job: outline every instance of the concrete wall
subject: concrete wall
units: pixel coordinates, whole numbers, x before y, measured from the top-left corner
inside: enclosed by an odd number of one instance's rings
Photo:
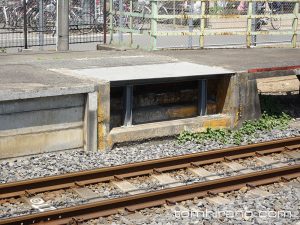
[[[74,148],[82,148],[84,145],[84,118],[86,95],[82,94],[78,94],[74,95],[29,99],[0,102],[0,158],[5,158],[9,157],[61,150],[64,150]]]

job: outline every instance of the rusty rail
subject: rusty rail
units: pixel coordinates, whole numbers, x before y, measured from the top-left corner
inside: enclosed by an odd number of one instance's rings
[[[235,147],[197,153],[159,159],[111,167],[102,168],[91,170],[54,176],[39,178],[28,180],[9,183],[4,184],[0,184],[0,199],[23,196],[49,191],[68,188],[88,185],[103,182],[107,182],[116,178],[121,179],[150,174],[154,172],[162,172],[186,168],[192,166],[199,166],[227,160],[239,159],[259,155],[274,153],[278,153],[287,150],[299,149],[300,145],[300,137],[289,138],[261,143]]]
[[[172,188],[151,192],[130,196],[107,200],[62,209],[12,218],[3,220],[0,220],[0,225],[17,224],[21,224],[25,225],[35,223],[41,223],[44,225],[48,225],[71,224],[72,220],[75,223],[98,218],[102,216],[106,216],[118,213],[118,210],[123,209],[130,211],[134,211],[145,208],[159,206],[166,204],[173,204],[174,202],[192,199],[195,197],[204,197],[208,195],[237,190],[246,186],[252,187],[269,184],[283,180],[289,180],[300,176],[300,165],[286,166],[279,168],[255,172],[244,175],[240,175],[227,178],[216,179],[216,180],[197,183],[189,185]]]

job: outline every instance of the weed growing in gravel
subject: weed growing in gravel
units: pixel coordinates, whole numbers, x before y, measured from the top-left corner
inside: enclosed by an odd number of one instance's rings
[[[180,134],[177,139],[180,144],[184,143],[189,141],[202,144],[206,141],[214,141],[223,144],[232,144],[239,145],[245,141],[249,143],[252,138],[257,138],[257,131],[270,131],[274,129],[286,129],[291,119],[291,117],[283,112],[280,116],[270,115],[266,114],[268,113],[264,113],[260,119],[251,121],[245,121],[242,125],[242,127],[236,130],[220,129],[213,129],[209,128],[204,132],[196,133],[185,131]]]

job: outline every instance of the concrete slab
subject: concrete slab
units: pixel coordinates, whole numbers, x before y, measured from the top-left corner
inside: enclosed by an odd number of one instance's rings
[[[257,189],[253,189],[247,192],[246,196],[255,197],[267,197],[273,195],[270,193],[271,192],[265,191],[261,189],[255,188]]]
[[[207,180],[212,180],[218,179],[222,178],[218,175],[212,173],[203,168],[188,168],[189,171],[200,177],[202,177],[206,179]]]
[[[212,204],[221,205],[223,205],[231,203],[232,202],[228,199],[222,198],[224,197],[217,196],[215,197],[209,197],[205,199]]]
[[[95,90],[95,86],[93,82],[85,80],[81,80],[73,77],[67,76],[44,69],[37,66],[21,64],[5,65],[0,65],[0,101],[15,100],[20,99],[24,99],[53,96],[58,96],[63,95],[85,93],[92,92]]]
[[[92,80],[100,80],[109,81],[112,86],[124,85],[129,84],[140,84],[170,81],[171,78],[173,82],[183,80],[199,79],[203,78],[214,77],[218,75],[231,75],[235,72],[233,71],[214,66],[208,66],[185,62],[175,62],[173,63],[153,64],[149,65],[127,66],[116,67],[98,68],[87,69],[73,70],[68,72],[68,73],[80,78],[88,78]],[[59,72],[61,70],[55,70]],[[65,73],[67,71],[61,71]]]
[[[258,157],[257,160],[264,165],[272,165],[272,167],[283,167],[288,165],[284,163],[281,163],[281,162],[277,160],[273,160],[271,157],[267,156],[260,156],[262,157]]]
[[[223,162],[224,165],[228,167],[234,171],[237,171],[244,174],[254,172],[254,170],[250,169],[248,169],[242,165],[236,162]]]
[[[165,185],[169,187],[174,187],[178,186],[183,185],[182,183],[168,175],[169,174],[160,174],[158,175],[154,174],[150,176],[152,177],[152,178],[158,181],[161,185]]]
[[[86,187],[81,187],[83,188],[73,188],[72,190],[76,193],[81,197],[85,199],[90,199],[99,197],[99,195],[98,195],[90,189]]]
[[[145,191],[140,190],[139,189],[129,182],[125,180],[123,181],[112,181],[111,183],[122,191],[122,192],[132,194],[132,195],[137,194],[143,193]]]
[[[298,151],[292,151],[290,152],[285,152],[284,154],[291,158],[300,160],[300,152]]]

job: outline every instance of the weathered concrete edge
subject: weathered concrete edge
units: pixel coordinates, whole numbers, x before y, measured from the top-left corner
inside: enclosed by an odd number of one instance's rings
[[[14,91],[10,92],[6,91],[0,91],[0,101],[18,100],[23,99],[37,98],[44,97],[48,97],[65,95],[78,94],[89,93],[94,92],[96,88],[94,84],[86,84],[88,85],[83,85],[70,87],[66,88],[59,87],[55,87],[43,88],[26,91]]]
[[[219,128],[223,128],[231,126],[231,115],[218,114],[220,115],[214,115],[175,120],[159,122],[143,124],[139,125],[135,125],[131,127],[123,127],[113,128],[110,132],[108,137],[111,148],[114,144],[119,143],[126,142],[143,140],[167,136],[172,136],[180,134],[182,131],[187,130],[195,132],[199,132],[204,131],[207,127]]]

